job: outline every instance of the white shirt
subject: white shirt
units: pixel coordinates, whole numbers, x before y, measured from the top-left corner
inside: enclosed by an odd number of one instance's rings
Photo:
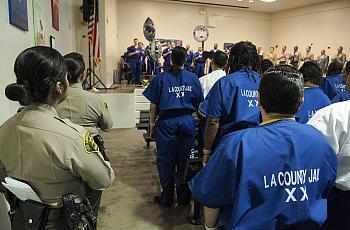
[[[320,110],[311,118],[307,124],[311,125],[318,129],[326,138],[336,153],[338,157],[338,170],[335,185],[338,189],[345,191],[350,191],[350,101],[346,101],[333,104]]]
[[[204,99],[207,96],[210,90],[216,82],[218,80],[224,76],[226,76],[226,72],[222,70],[218,70],[211,72],[211,73],[200,78],[199,79],[202,88]]]

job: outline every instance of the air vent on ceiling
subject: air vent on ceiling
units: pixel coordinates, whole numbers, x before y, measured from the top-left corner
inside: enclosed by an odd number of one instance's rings
[[[202,2],[186,0],[167,0],[165,1],[172,2],[184,3],[193,4],[203,5],[207,6],[222,7],[236,8],[243,9],[249,9],[249,7],[243,6],[233,5],[223,4],[219,4],[212,2]]]

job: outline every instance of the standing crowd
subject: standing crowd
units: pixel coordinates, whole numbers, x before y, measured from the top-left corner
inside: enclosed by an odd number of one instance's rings
[[[150,101],[150,133],[156,139],[157,153],[157,165],[162,192],[152,200],[163,207],[171,207],[176,200],[179,205],[188,205],[192,197],[203,205],[206,229],[243,230],[296,229],[350,229],[349,129],[350,65],[341,47],[329,65],[324,53],[315,61],[310,46],[303,57],[294,47],[294,54],[287,54],[284,46],[280,56],[274,55],[272,46],[266,60],[262,49],[249,42],[244,41],[234,44],[228,53],[218,50],[217,43],[209,56],[200,48],[194,53],[187,47],[175,47],[170,41],[162,53],[164,60],[162,72],[158,60],[151,59],[150,48],[143,51],[142,44],[136,39],[125,55],[132,70],[132,83],[140,84],[140,69],[149,67],[150,75],[156,75],[142,94]],[[11,178],[26,183],[35,191],[42,202],[19,199],[13,191],[0,188],[5,194],[11,209],[9,213],[13,229],[96,229],[96,223],[102,191],[112,184],[115,176],[99,132],[112,128],[112,122],[107,102],[100,96],[83,90],[82,85],[86,78],[83,57],[76,52],[63,56],[53,48],[38,46],[29,48],[19,54],[14,64],[16,82],[7,86],[5,92],[8,99],[19,102],[23,107],[0,127],[0,180]],[[175,188],[175,173],[183,174],[188,160],[196,148],[203,159],[203,168],[188,184],[184,183]],[[195,115],[199,118],[199,131],[197,136]],[[209,58],[211,63],[205,76],[206,63]]]
[[[150,114],[151,134],[155,137],[157,148],[157,164],[162,190],[160,196],[154,196],[154,202],[165,207],[171,207],[175,200],[174,195],[175,174],[183,174],[191,154],[197,148],[203,160],[203,169],[187,184],[179,186],[176,191],[178,205],[189,204],[191,192],[195,200],[204,206],[206,229],[346,229],[350,229],[349,214],[349,170],[347,145],[349,141],[347,100],[350,69],[350,62],[346,62],[341,46],[329,65],[324,50],[316,61],[309,46],[303,57],[295,46],[293,54],[287,54],[285,45],[280,56],[274,55],[272,46],[267,60],[260,48],[249,42],[239,42],[230,49],[229,54],[218,50],[213,54],[211,62],[211,73],[204,76],[191,71],[190,52],[182,47],[172,48],[170,67],[156,76],[143,93],[151,103]],[[196,140],[194,115],[199,117],[199,134]]]

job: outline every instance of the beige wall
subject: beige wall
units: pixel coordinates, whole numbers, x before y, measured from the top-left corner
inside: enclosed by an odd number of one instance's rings
[[[199,9],[203,7],[186,4],[147,1],[143,0],[119,0],[118,11],[118,50],[117,55],[120,57],[132,43],[133,38],[137,37],[146,44],[146,41],[143,35],[143,24],[148,16],[154,21],[156,28],[156,37],[183,40],[183,45],[190,43],[193,50],[202,44],[195,41],[193,37],[193,31],[196,26],[201,24],[205,24],[207,16],[199,14]],[[212,49],[214,42],[218,42],[222,50],[224,42],[236,42],[242,40],[250,40],[265,47],[269,46],[270,34],[270,15],[259,13],[247,12],[240,10],[236,10],[220,8],[206,7],[207,13],[216,20],[216,28],[209,28],[209,38],[205,44],[207,49]]]
[[[106,2],[105,7],[105,18],[104,22],[105,28],[105,44],[103,47],[102,51],[105,50],[104,55],[106,61],[105,63],[106,82],[109,84],[113,82],[113,70],[117,68],[117,64],[119,60],[117,55],[118,49],[118,24],[119,14],[115,14],[118,12],[118,0],[103,0]]]
[[[313,44],[312,50],[315,55],[319,55],[322,48],[324,48],[329,55],[333,56],[337,51],[338,46],[340,45],[344,47],[344,51],[350,58],[350,45],[349,41],[350,37],[350,1],[332,1],[327,3],[296,9],[278,13],[272,15],[271,30],[271,45],[287,45],[288,52],[292,50],[294,45],[299,45],[299,49],[303,54],[307,45]],[[330,51],[326,48],[331,47]]]

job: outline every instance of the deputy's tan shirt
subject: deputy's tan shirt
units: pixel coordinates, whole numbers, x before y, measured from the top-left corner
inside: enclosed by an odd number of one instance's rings
[[[71,85],[68,89],[66,100],[59,104],[57,108],[58,115],[62,118],[66,118],[70,120],[75,124],[81,125],[87,129],[90,133],[94,134],[98,134],[98,128],[105,130],[112,128],[113,124],[109,110],[106,102],[103,97],[97,94],[83,90],[82,85],[79,83]]]
[[[5,173],[6,175],[25,182],[29,184],[44,202],[53,206],[62,206],[61,199],[63,195],[70,193],[81,195],[85,195],[84,182],[90,187],[97,190],[103,189],[109,187],[112,183],[114,179],[114,173],[109,162],[104,161],[102,156],[87,130],[80,126],[75,125],[68,120],[59,118],[55,108],[46,104],[32,104],[5,122],[0,128],[0,175]]]

